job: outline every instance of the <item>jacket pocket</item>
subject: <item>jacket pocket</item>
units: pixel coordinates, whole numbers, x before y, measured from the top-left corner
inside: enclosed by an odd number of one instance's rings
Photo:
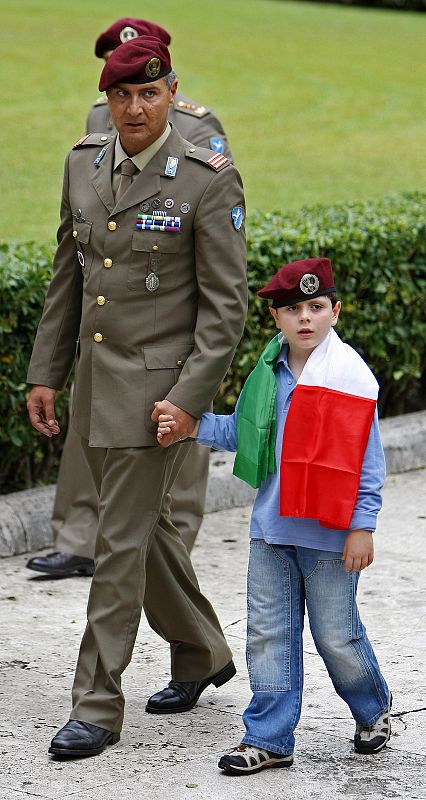
[[[146,373],[146,396],[145,400],[146,420],[146,427],[151,433],[156,431],[156,423],[152,422],[151,417],[155,401],[162,401],[178,380],[182,369],[187,359],[193,351],[193,343],[175,343],[168,345],[149,345],[144,347],[144,353]]]
[[[176,258],[181,246],[181,234],[176,232],[135,231],[132,237],[132,248],[131,259],[128,271],[127,283],[128,289],[148,291],[146,278],[153,273],[157,279],[154,283],[159,285],[153,290],[155,292],[174,288],[176,277]]]

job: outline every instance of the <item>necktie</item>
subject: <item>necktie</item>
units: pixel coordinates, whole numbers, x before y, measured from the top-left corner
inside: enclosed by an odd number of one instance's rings
[[[132,160],[129,158],[123,161],[120,166],[120,181],[117,190],[115,199],[116,205],[125,193],[130,186],[132,182],[132,177],[139,171],[137,167]]]

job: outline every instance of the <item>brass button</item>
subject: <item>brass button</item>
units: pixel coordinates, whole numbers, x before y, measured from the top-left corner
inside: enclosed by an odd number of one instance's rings
[[[101,333],[98,332],[94,334],[93,338],[95,342],[99,343],[103,341],[103,337]]]
[[[154,251],[158,251],[159,250],[159,246],[156,244],[154,244],[152,248]]]
[[[107,141],[108,140],[108,136],[101,136],[101,139],[99,139],[103,142]]]
[[[106,302],[106,298],[103,296],[101,295],[97,297],[97,304],[101,306],[103,306]]]
[[[109,231],[115,231],[117,227],[117,223],[114,221],[109,221],[107,225]]]
[[[77,230],[73,230],[73,234],[72,234],[74,238],[77,238],[78,234]]]
[[[177,366],[182,366],[184,362],[181,360],[177,360],[176,363]]]
[[[108,269],[112,267],[113,262],[112,259],[108,258],[105,258],[103,263],[104,267]]]

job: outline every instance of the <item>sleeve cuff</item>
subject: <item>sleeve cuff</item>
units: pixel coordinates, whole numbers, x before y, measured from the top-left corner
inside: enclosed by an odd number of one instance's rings
[[[349,530],[368,530],[374,532],[376,528],[377,516],[378,515],[374,514],[363,512],[355,512],[352,518],[350,523]]]
[[[196,440],[198,443],[209,447],[214,447],[215,416],[213,413],[207,412],[201,416],[200,423]]]

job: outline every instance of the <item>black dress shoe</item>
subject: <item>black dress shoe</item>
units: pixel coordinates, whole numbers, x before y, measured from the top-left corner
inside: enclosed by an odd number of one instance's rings
[[[111,745],[117,743],[120,738],[120,734],[111,732],[101,727],[89,723],[76,720],[70,720],[56,735],[52,740],[48,752],[51,754],[64,757],[81,757],[98,755],[104,750],[107,745]]]
[[[197,702],[201,694],[210,684],[219,687],[231,679],[236,673],[236,669],[232,660],[220,671],[214,675],[202,681],[194,682],[185,682],[171,681],[166,688],[150,697],[145,708],[148,713],[155,713],[159,714],[184,712],[193,708]]]
[[[54,552],[44,556],[34,557],[27,562],[26,567],[32,570],[58,577],[66,577],[75,574],[92,576],[95,568],[94,560],[67,553]]]

